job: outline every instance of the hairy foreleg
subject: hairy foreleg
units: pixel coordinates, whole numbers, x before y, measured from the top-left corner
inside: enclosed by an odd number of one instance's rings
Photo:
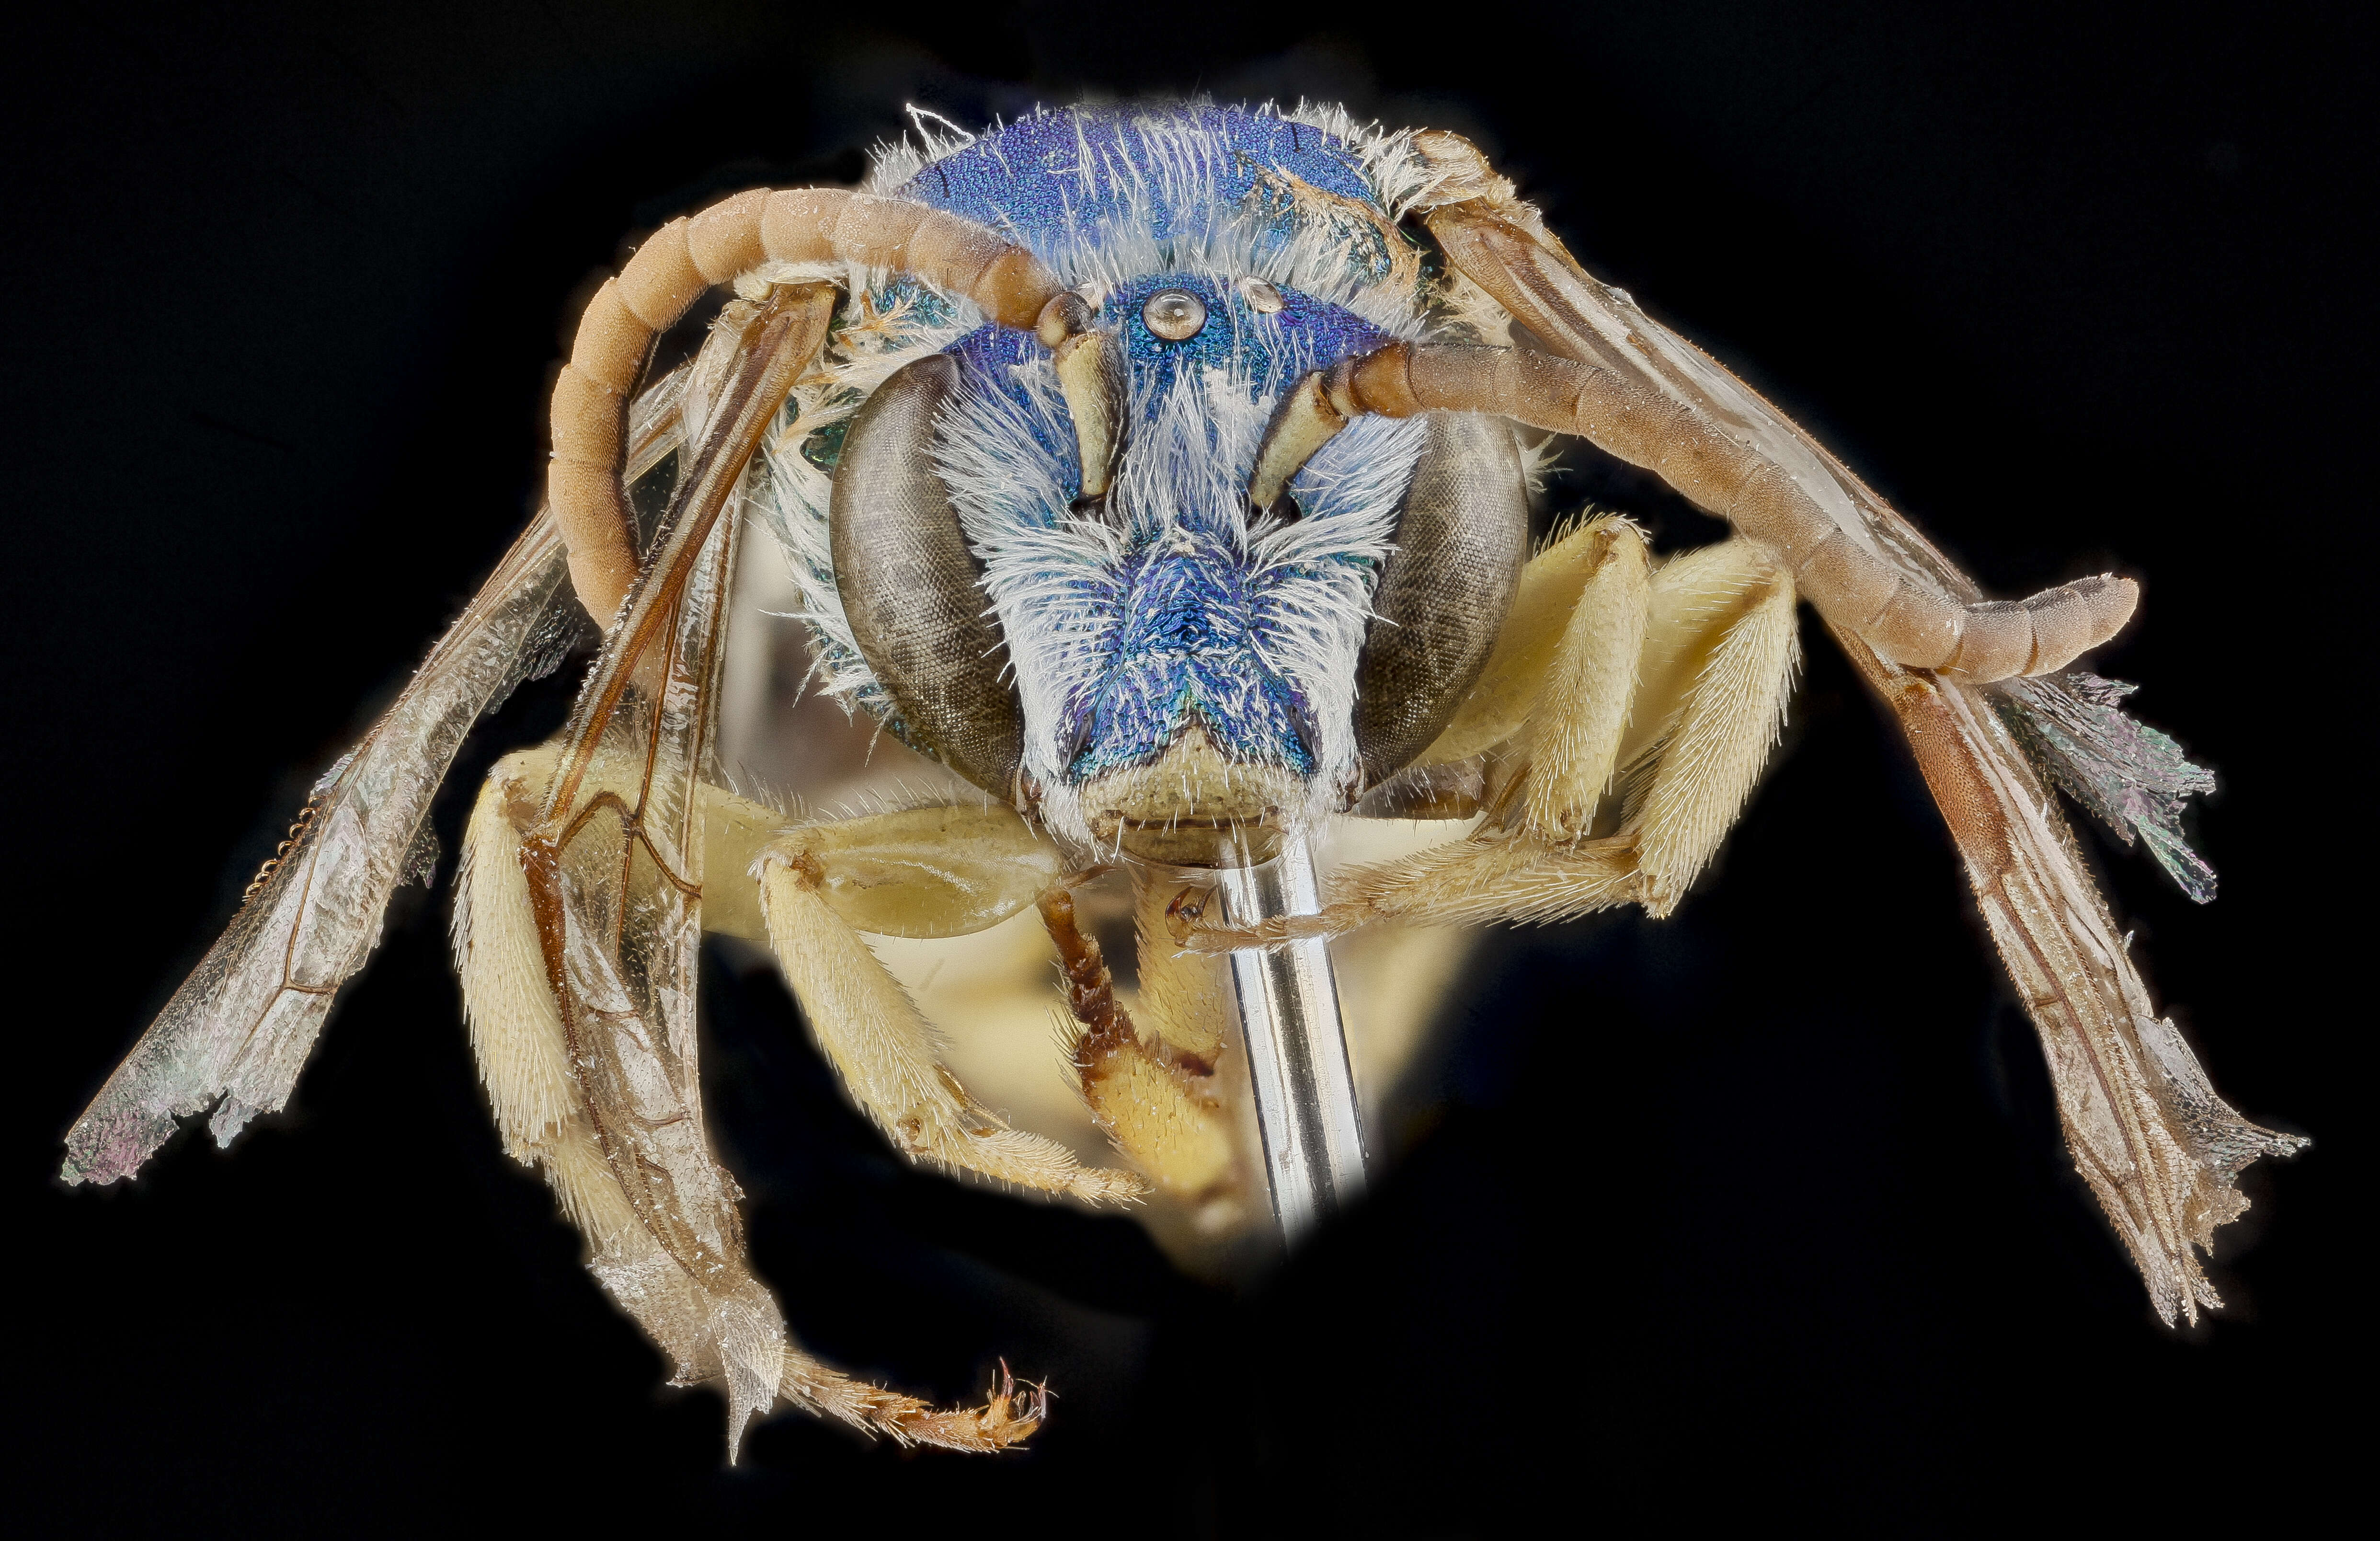
[[[1059,1143],[1014,1129],[975,1099],[940,1060],[937,1034],[858,933],[931,938],[981,932],[1027,906],[1063,868],[1055,848],[1004,806],[927,807],[823,823],[795,824],[770,807],[705,784],[700,790],[705,841],[704,929],[769,944],[802,1004],[817,1038],[856,1104],[912,1159],[1093,1201],[1124,1200],[1143,1188],[1132,1174],[1086,1167]],[[505,762],[523,780],[540,786],[555,759],[551,747],[522,752]]]
[[[1470,837],[1394,862],[1353,868],[1335,877],[1323,912],[1233,930],[1192,916],[1175,929],[1186,943],[1209,952],[1339,932],[1378,921],[1431,924],[1555,921],[1636,901],[1657,915],[1670,913],[1717,849],[1765,765],[1797,660],[1793,587],[1772,557],[1754,542],[1737,540],[1674,559],[1639,584],[1633,577],[1641,540],[1620,520],[1593,520],[1533,561],[1575,596],[1576,611],[1551,646],[1499,648],[1499,660],[1542,660],[1543,683],[1535,693],[1490,670],[1482,678],[1500,713],[1525,698],[1528,710],[1502,745],[1487,752],[1495,764],[1488,816]],[[1609,811],[1615,773],[1624,795],[1612,835],[1582,839],[1599,808]],[[1459,712],[1450,730],[1477,734],[1491,716]],[[1624,603],[1635,613],[1614,619],[1609,610]],[[1552,629],[1541,615],[1533,624],[1539,637]]]
[[[1413,760],[1414,770],[1453,765],[1485,754],[1501,755],[1527,724],[1545,689],[1586,589],[1609,564],[1612,543],[1626,526],[1623,521],[1601,517],[1576,522],[1536,554],[1524,567],[1515,597],[1480,673],[1437,739]]]
[[[1629,798],[1621,833],[1634,838],[1643,904],[1655,916],[1670,914],[1732,828],[1777,740],[1799,654],[1794,588],[1777,562],[1753,541],[1736,540],[1690,554],[1665,567],[1646,662],[1667,661],[1677,685],[1669,695],[1650,666],[1637,710],[1651,722],[1671,724],[1640,793]]]
[[[1039,911],[1059,953],[1066,1001],[1075,1026],[1070,1052],[1082,1094],[1099,1126],[1120,1150],[1166,1192],[1200,1203],[1227,1196],[1239,1183],[1232,1123],[1215,1087],[1215,1070],[1226,1045],[1227,981],[1220,959],[1182,954],[1163,925],[1172,888],[1135,873],[1140,995],[1153,1032],[1144,1032],[1118,1000],[1099,943],[1078,926],[1072,891],[1055,884],[1039,897]]]
[[[1608,516],[1594,520],[1572,538],[1586,548],[1592,567],[1552,658],[1520,742],[1525,768],[1519,784],[1520,817],[1528,836],[1549,843],[1572,843],[1586,835],[1617,767],[1647,629],[1651,565],[1643,535],[1625,520]]]
[[[1085,1166],[1058,1142],[1014,1129],[975,1099],[940,1059],[937,1036],[910,998],[862,940],[849,914],[877,917],[870,928],[905,925],[914,936],[974,931],[1014,911],[1000,907],[1020,867],[1027,872],[1037,838],[1009,809],[925,809],[790,831],[771,843],[759,859],[759,909],[769,941],[805,1010],[818,1041],[856,1103],[910,1159],[1093,1202],[1128,1200],[1145,1188],[1131,1173]],[[916,869],[904,843],[928,818],[950,822],[934,884],[884,880]],[[883,845],[870,843],[868,825],[891,825]],[[938,932],[956,910],[968,921]]]
[[[805,857],[819,865],[822,901],[852,928],[868,934],[918,939],[957,937],[984,931],[1028,907],[1066,866],[1057,848],[1012,810],[1000,805],[927,806],[838,820],[800,823],[764,805],[708,786],[702,788],[707,869],[719,877],[705,890],[704,929],[767,943],[771,938],[762,912],[762,890],[743,878],[758,876],[760,867]]]

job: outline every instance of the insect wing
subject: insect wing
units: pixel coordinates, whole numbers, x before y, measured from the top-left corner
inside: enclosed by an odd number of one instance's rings
[[[2119,704],[2136,686],[2071,668],[2053,676],[1999,681],[1987,691],[2007,725],[2041,771],[2129,846],[2137,840],[2189,898],[2203,904],[2215,897],[2216,875],[2204,858],[2190,845],[2180,823],[2190,797],[2214,790],[2212,773],[2190,761],[2174,740],[2131,717]]]
[[[2156,1017],[2143,982],[2100,895],[2084,874],[2045,786],[1983,693],[1900,668],[1839,628],[1835,635],[1854,664],[1900,721],[1929,788],[1951,828],[1984,917],[2043,1043],[2067,1140],[2078,1166],[2133,1256],[2160,1316],[2168,1323],[2220,1303],[2192,1249],[2211,1247],[2214,1230],[2246,1208],[2235,1174],[2260,1156],[2291,1154],[2306,1142],[2252,1125],[2216,1096],[2201,1066],[2170,1021]]]
[[[1745,444],[1779,467],[1859,545],[1965,601],[1981,598],[1973,584],[1928,540],[1810,435],[1699,348],[1645,315],[1627,294],[1588,275],[1550,234],[1536,235],[1512,222],[1463,204],[1432,212],[1427,223],[1457,267],[1476,280],[1549,351],[1651,386],[1679,408],[1735,443]]]
[[[2258,1156],[2289,1154],[2305,1142],[2251,1125],[2215,1096],[2200,1064],[2170,1022],[2160,1019],[2032,758],[2128,842],[2138,832],[2159,861],[2194,898],[2211,896],[2213,875],[2181,840],[2177,821],[2182,799],[2212,783],[2171,744],[2117,710],[2123,687],[2077,673],[1977,687],[1900,668],[1831,625],[1840,644],[1900,721],[1952,834],[1997,946],[2043,1040],[2070,1151],[2139,1266],[2157,1310],[2168,1322],[2218,1303],[2192,1250],[2246,1207],[2233,1179]],[[1553,352],[1645,382],[1693,417],[1777,463],[1864,548],[1966,602],[1982,597],[1972,580],[1819,443],[1709,357],[1643,313],[1627,295],[1586,275],[1556,238],[1459,203],[1432,212],[1427,222],[1453,261]]]
[[[1466,272],[1472,272],[1551,350],[1655,385],[1670,402],[1780,466],[1836,523],[1868,551],[1965,603],[1983,598],[1973,580],[1819,443],[1690,342],[1643,313],[1629,296],[1587,275],[1552,236],[1539,237],[1494,215],[1457,206],[1431,214],[1430,226]],[[1982,686],[2034,763],[2127,845],[2138,840],[2180,888],[2202,904],[2214,896],[2215,874],[2180,831],[2180,812],[2189,796],[2212,789],[2212,776],[2189,761],[2171,740],[2129,717],[2119,705],[2131,687],[2071,669],[2038,678],[2015,678]]]
[[[523,681],[551,671],[577,628],[563,539],[542,508],[372,730],[314,788],[287,844],[247,895],[241,910],[68,1133],[62,1175],[69,1182],[106,1183],[133,1173],[173,1134],[178,1117],[215,1109],[210,1126],[219,1145],[227,1146],[255,1115],[284,1107],[340,988],[368,959],[396,887],[422,872],[430,806],[468,730]],[[680,443],[686,369],[681,366],[641,394],[632,407],[627,463],[631,479],[652,468]]]
[[[552,519],[540,513],[424,661],[392,707],[314,790],[290,842],[228,927],[67,1135],[66,1180],[103,1183],[132,1174],[174,1132],[177,1117],[214,1109],[210,1126],[219,1145],[228,1145],[254,1116],[284,1106],[341,985],[359,970],[379,939],[385,907],[397,887],[417,870],[431,800],[469,728],[513,686],[551,660],[551,643],[570,621],[565,548]]]
[[[735,1181],[711,1152],[699,1095],[695,1018],[704,846],[698,783],[710,755],[745,469],[799,370],[819,352],[832,295],[820,286],[786,293],[766,307],[733,309],[695,364],[686,415],[706,424],[644,569],[584,687],[538,825],[520,845],[548,978],[559,1006],[569,1065],[606,1164],[654,1248],[601,1248],[592,1265],[613,1294],[692,1371],[727,1378],[732,1431],[775,1401],[787,1359],[783,1316],[746,1261]],[[707,377],[724,373],[715,400],[702,387]]]

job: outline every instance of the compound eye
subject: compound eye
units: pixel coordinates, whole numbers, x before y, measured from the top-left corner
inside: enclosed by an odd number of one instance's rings
[[[1400,516],[1394,543],[1373,598],[1374,616],[1358,659],[1354,732],[1366,785],[1377,785],[1411,761],[1439,735],[1483,668],[1512,603],[1527,553],[1527,482],[1512,433],[1505,420],[1475,414],[1431,412],[1425,415],[1427,439]]]
[[[999,624],[988,615],[976,564],[931,454],[939,411],[961,387],[960,366],[947,355],[931,355],[904,367],[879,387],[851,421],[832,488],[830,535],[833,565],[846,619],[859,651],[898,708],[908,739],[998,797],[1008,798],[1022,757],[1023,718],[1018,692],[1005,674],[1006,652]]]
[[[1197,296],[1183,289],[1170,288],[1154,293],[1145,303],[1142,314],[1144,323],[1153,334],[1164,340],[1181,342],[1195,337],[1204,327],[1208,315],[1207,308]]]

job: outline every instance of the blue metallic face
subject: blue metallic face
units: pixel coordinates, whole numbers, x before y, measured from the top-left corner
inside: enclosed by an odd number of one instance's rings
[[[1255,310],[1240,286],[1194,273],[1154,273],[1118,287],[1105,297],[1100,312],[1101,323],[1119,327],[1134,371],[1135,398],[1146,387],[1167,389],[1190,371],[1211,368],[1230,370],[1279,389],[1308,370],[1378,347],[1391,340],[1386,334],[1342,309],[1293,291],[1277,290],[1284,308],[1270,315]],[[1147,300],[1155,293],[1181,289],[1196,297],[1206,305],[1207,320],[1199,334],[1177,343],[1151,333],[1143,315]]]
[[[1089,600],[1111,620],[1101,655],[1063,708],[1062,773],[1077,783],[1157,758],[1195,719],[1227,759],[1312,776],[1318,768],[1311,704],[1269,661],[1277,590],[1287,575],[1251,545],[1244,500],[1253,441],[1208,422],[1205,432],[1184,431],[1183,396],[1240,382],[1247,413],[1261,417],[1281,390],[1315,368],[1382,346],[1390,337],[1343,309],[1287,290],[1277,311],[1257,311],[1238,285],[1197,273],[1160,273],[1121,285],[1104,297],[1099,322],[1120,332],[1132,372],[1133,422],[1126,440],[1124,484],[1108,516],[1120,528],[1116,560]],[[1028,336],[990,326],[968,335],[951,350],[966,363],[972,388],[1007,394],[1025,417],[1031,394],[1020,376],[1045,357]],[[1169,288],[1189,292],[1205,304],[1207,321],[1196,334],[1175,341],[1153,334],[1142,314],[1148,297]],[[1065,498],[1079,496],[1079,467],[1070,426],[1044,416],[1028,416],[1038,447],[1066,467]],[[1309,518],[1328,519],[1337,511],[1327,491],[1309,489]]]
[[[1315,770],[1315,756],[1299,722],[1306,708],[1293,688],[1264,665],[1256,646],[1262,609],[1242,555],[1210,533],[1185,529],[1173,539],[1143,544],[1126,559],[1124,619],[1107,672],[1077,719],[1082,746],[1066,769],[1079,782],[1157,757],[1196,717],[1228,758],[1245,762],[1278,764],[1304,777]]]
[[[1104,501],[1083,504],[1077,434],[1050,354],[1031,334],[988,324],[962,334],[964,307],[901,274],[870,275],[862,317],[889,351],[925,340],[963,367],[923,446],[948,492],[1004,642],[1024,725],[1022,773],[1053,829],[1084,840],[1098,819],[1161,817],[1160,786],[1195,760],[1210,785],[1185,772],[1182,794],[1221,821],[1320,807],[1359,772],[1353,722],[1355,663],[1422,440],[1421,423],[1365,419],[1327,443],[1290,485],[1299,518],[1256,517],[1246,493],[1262,432],[1281,394],[1318,369],[1423,332],[1425,286],[1418,259],[1373,181],[1381,150],[1269,112],[1194,106],[1039,113],[963,144],[930,143],[932,159],[877,190],[967,216],[1027,248],[1087,301],[1121,344],[1129,377],[1123,454]],[[902,732],[899,705],[862,660],[841,616],[820,484],[795,473],[779,487],[785,537],[810,588],[823,668],[836,688]],[[1176,317],[1152,330],[1144,307],[1167,288],[1195,296],[1204,322],[1190,333]],[[832,421],[805,443],[810,467],[832,467]]]

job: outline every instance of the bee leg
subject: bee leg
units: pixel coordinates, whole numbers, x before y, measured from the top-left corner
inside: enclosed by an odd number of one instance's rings
[[[1588,832],[1619,763],[1649,624],[1651,564],[1642,533],[1625,519],[1604,517],[1590,521],[1572,537],[1589,565],[1516,744],[1524,772],[1507,784],[1512,795],[1504,822],[1516,823],[1527,837],[1550,844],[1576,843]]]
[[[981,1408],[943,1409],[847,1376],[767,1330],[781,1320],[775,1302],[733,1244],[721,1277],[698,1280],[672,1256],[638,1217],[598,1147],[595,1129],[570,1070],[560,1014],[546,978],[528,889],[517,855],[522,835],[539,822],[538,794],[553,770],[554,751],[550,747],[509,756],[492,771],[469,821],[457,890],[453,937],[471,1041],[506,1154],[540,1171],[590,1249],[589,1267],[614,1300],[675,1362],[678,1385],[719,1381],[760,1361],[775,1396],[903,1442],[989,1452],[1018,1442],[1034,1431],[1045,1411],[1039,1391],[1002,1379]]]
[[[906,936],[950,936],[982,930],[1021,909],[1058,875],[1057,853],[1013,811],[1002,807],[919,808],[783,831],[742,861],[721,855],[720,842],[733,843],[726,794],[714,794],[706,801],[706,825],[716,871],[756,870],[759,928],[805,1010],[814,1035],[855,1101],[908,1159],[1093,1202],[1128,1201],[1146,1187],[1129,1172],[1084,1166],[1062,1144],[1011,1127],[975,1098],[939,1058],[939,1036],[859,934],[863,930]]]
[[[1174,926],[1176,943],[1207,953],[1272,944],[1299,936],[1328,936],[1378,922],[1465,925],[1525,916],[1512,908],[1516,885],[1570,915],[1633,900],[1636,872],[1633,845],[1586,839],[1625,746],[1640,659],[1651,625],[1653,574],[1642,533],[1625,519],[1601,516],[1581,523],[1531,559],[1490,658],[1445,729],[1414,763],[1417,770],[1484,757],[1488,765],[1488,817],[1474,835],[1399,860],[1349,868],[1333,876],[1322,912],[1234,929],[1198,919]]]
[[[1634,900],[1656,916],[1670,914],[1731,827],[1774,746],[1798,656],[1793,586],[1766,548],[1740,538],[1681,556],[1650,576],[1642,636],[1628,675],[1633,688],[1626,724],[1608,760],[1547,759],[1535,746],[1559,740],[1583,704],[1597,711],[1595,673],[1616,678],[1621,664],[1609,654],[1584,669],[1568,658],[1570,633],[1518,742],[1528,748],[1501,821],[1472,843],[1479,851],[1460,889],[1463,901],[1482,917],[1551,921]],[[1580,840],[1572,816],[1556,822],[1539,812],[1548,805],[1566,810],[1600,796],[1598,818],[1617,826],[1604,838]],[[1568,783],[1550,797],[1536,784],[1549,772]],[[1579,781],[1583,762],[1587,775],[1612,766],[1601,783]],[[1582,609],[1598,599],[1592,581],[1581,595]]]
[[[1656,916],[1670,914],[1737,819],[1778,739],[1799,657],[1795,586],[1780,563],[1762,545],[1741,538],[1682,555],[1656,575],[1653,622],[1640,667],[1636,722],[1621,752],[1621,783],[1627,789],[1621,838],[1634,840],[1643,904]]]
[[[1485,749],[1491,763],[1487,818],[1473,836],[1406,858],[1337,874],[1322,914],[1242,931],[1196,927],[1186,939],[1202,952],[1273,943],[1295,935],[1328,935],[1380,920],[1437,924],[1557,920],[1636,901],[1657,915],[1670,914],[1722,840],[1766,763],[1798,658],[1792,583],[1759,544],[1738,539],[1678,557],[1636,582],[1641,540],[1622,521],[1595,519],[1533,560],[1506,635],[1462,711],[1419,763],[1432,764]],[[1548,599],[1568,598],[1566,612],[1549,613]]]
[[[1076,1026],[1068,1047],[1084,1101],[1111,1142],[1163,1191],[1197,1206],[1232,1206],[1243,1184],[1238,1159],[1241,1138],[1231,1099],[1220,1095],[1218,1072],[1227,1047],[1228,977],[1221,959],[1183,953],[1167,930],[1166,913],[1178,890],[1135,871],[1139,1005],[1151,1031],[1144,1032],[1119,1001],[1099,942],[1077,926],[1072,892],[1062,883],[1047,890],[1038,900],[1042,918],[1058,949],[1067,1001]]]

